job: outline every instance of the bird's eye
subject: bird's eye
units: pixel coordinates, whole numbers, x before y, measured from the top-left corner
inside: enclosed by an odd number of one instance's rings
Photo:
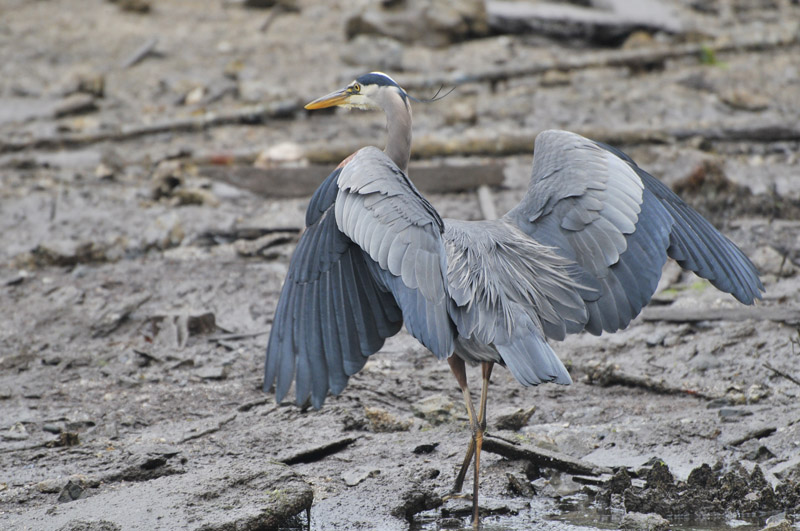
[[[352,92],[356,93],[360,92],[361,88],[361,86],[357,83],[353,85],[352,84],[351,90],[352,88]]]

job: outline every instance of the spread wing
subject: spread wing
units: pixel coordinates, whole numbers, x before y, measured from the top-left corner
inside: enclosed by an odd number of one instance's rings
[[[668,255],[682,266],[709,280],[718,288],[733,295],[743,303],[752,304],[763,289],[756,268],[737,247],[664,185],[642,170],[622,152],[566,131],[546,131],[537,136],[531,184],[523,201],[503,218],[514,224],[536,241],[556,249],[564,257],[575,262],[596,279],[600,287],[599,299],[585,301],[589,317],[584,328],[594,334],[625,328],[652,297]]]
[[[401,170],[381,151],[375,148],[363,148],[327,178],[312,197],[306,216],[307,227],[292,258],[277,308],[267,349],[264,387],[266,391],[276,384],[276,399],[282,400],[294,379],[297,403],[303,403],[310,397],[314,407],[320,408],[329,390],[337,395],[345,386],[349,377],[363,367],[367,357],[381,348],[385,339],[397,333],[404,320],[408,331],[440,358],[448,357],[453,351],[454,328],[447,312],[449,301],[444,279],[446,267],[441,219],[430,204],[419,194]]]

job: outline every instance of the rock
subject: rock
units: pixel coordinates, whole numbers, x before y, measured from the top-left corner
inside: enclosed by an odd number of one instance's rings
[[[495,418],[495,427],[500,430],[504,430],[517,431],[528,424],[529,420],[536,410],[535,406],[527,409],[518,408],[518,409],[509,408],[499,411]]]
[[[783,512],[769,517],[765,523],[766,525],[759,531],[794,531],[797,529],[787,517],[785,512]]]
[[[183,184],[184,176],[185,172],[180,161],[176,160],[166,160],[160,162],[155,168],[151,175],[151,196],[154,200],[158,200],[164,197],[171,197],[175,189]]]
[[[674,478],[668,466],[663,461],[659,460],[655,462],[647,473],[646,478],[646,489],[654,489],[669,490],[674,484]]]
[[[84,114],[98,110],[94,96],[84,93],[76,93],[67,97],[55,105],[52,112],[55,118],[59,118],[72,115]]]
[[[176,447],[168,445],[155,445],[143,444],[130,449],[128,455],[122,459],[122,468],[107,475],[103,478],[103,482],[108,483],[122,481],[129,481],[133,482],[148,481],[161,477],[184,473],[183,464],[185,459],[177,458],[180,454],[180,450]]]
[[[282,165],[289,163],[296,163],[302,160],[305,155],[304,149],[297,143],[287,141],[279,143],[268,148],[259,153],[254,163],[255,167],[267,169]]]
[[[533,498],[537,493],[527,478],[520,478],[511,473],[505,473],[508,480],[508,486],[509,490],[525,498]]]
[[[396,517],[411,520],[416,513],[440,507],[443,503],[443,499],[430,490],[415,487],[403,494],[401,504],[393,508],[391,514]]]
[[[745,394],[746,398],[748,404],[753,404],[759,402],[764,399],[770,396],[771,392],[769,388],[766,387],[759,384],[752,384],[747,390]]]
[[[313,500],[313,490],[287,466],[269,460],[241,462],[222,457],[209,466],[185,474],[162,477],[148,481],[116,485],[112,488],[62,505],[55,512],[48,506],[31,509],[22,514],[4,515],[3,524],[13,529],[112,529],[116,526],[128,529],[134,521],[138,529],[164,529],[167,522],[191,522],[191,528],[218,531],[229,529],[276,529],[288,519],[310,508]],[[101,520],[106,528],[78,527],[84,521],[98,526]]]
[[[670,522],[658,514],[652,513],[644,514],[634,512],[630,512],[625,514],[619,525],[620,529],[647,531],[660,531],[670,529]]]
[[[203,188],[187,187],[182,187],[175,190],[172,195],[173,199],[172,204],[184,206],[187,205],[199,205],[218,206],[220,203],[219,199],[209,190]]]
[[[71,266],[83,263],[105,262],[107,258],[106,252],[109,248],[99,243],[63,239],[40,243],[30,251],[35,265],[42,267],[53,265],[58,266]]]
[[[91,326],[91,333],[93,338],[105,337],[109,335],[119,327],[128,317],[133,312],[150,299],[150,294],[139,294],[130,297],[117,304],[113,307],[105,310],[94,322]]]
[[[557,70],[549,70],[542,75],[540,82],[541,87],[547,87],[566,86],[572,84],[572,75],[568,72]]]
[[[365,407],[364,412],[368,422],[371,431],[376,432],[387,432],[408,431],[413,424],[413,419],[400,420],[385,410],[380,408],[375,408]]]
[[[426,397],[411,404],[411,409],[417,417],[422,418],[434,425],[439,425],[453,420],[456,416],[456,404],[448,397],[441,394],[437,394]]]
[[[579,39],[601,44],[618,44],[623,42],[629,35],[638,30],[657,31],[672,33],[681,32],[681,24],[668,8],[654,0],[637,1],[633,0],[604,0],[603,5],[604,9],[578,6],[566,3],[544,2],[535,3],[498,0],[488,0],[486,6],[490,28],[499,33],[544,35],[559,39]],[[601,4],[598,0],[592,4]]]
[[[30,436],[30,435],[24,425],[20,422],[16,422],[6,431],[2,433],[2,439],[10,441],[20,441],[27,440]]]
[[[349,40],[359,35],[376,35],[390,37],[405,43],[419,43],[429,46],[440,47],[475,37],[486,36],[489,30],[486,9],[482,0],[408,0],[396,7],[387,7],[375,2],[346,21],[346,34]]]
[[[790,481],[796,483],[800,483],[800,454],[778,464],[770,469],[769,472],[778,478],[783,481]]]
[[[111,0],[112,2],[117,4],[122,11],[144,14],[149,13],[151,9],[151,0]]]
[[[63,488],[60,493],[58,498],[58,502],[62,503],[69,502],[80,499],[83,495],[84,491],[83,487],[79,484],[70,480]]]
[[[354,469],[345,471],[342,475],[342,478],[346,485],[350,487],[355,486],[369,478],[380,474],[381,470],[361,467]]]
[[[429,443],[423,444],[417,446],[413,449],[413,453],[417,455],[428,454],[432,453],[438,446],[440,444],[437,442],[433,443]]]
[[[230,370],[228,365],[216,365],[212,366],[202,367],[195,371],[195,375],[206,380],[223,380],[227,377]]]
[[[767,97],[749,92],[741,89],[733,89],[722,92],[719,96],[721,101],[734,109],[752,112],[757,112],[765,110],[769,107],[770,101]]]

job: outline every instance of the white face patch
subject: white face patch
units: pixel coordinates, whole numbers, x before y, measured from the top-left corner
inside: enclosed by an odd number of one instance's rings
[[[380,107],[364,93],[364,89],[362,87],[362,93],[350,95],[346,103],[341,106],[348,109],[356,108],[354,109],[373,110],[380,110]]]

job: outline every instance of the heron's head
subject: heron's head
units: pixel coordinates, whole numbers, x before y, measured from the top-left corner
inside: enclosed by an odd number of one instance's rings
[[[372,72],[358,77],[344,88],[317,99],[307,104],[305,108],[311,110],[338,106],[349,108],[370,109],[374,110],[387,109],[388,104],[402,102],[407,108],[409,96],[392,78],[382,72]]]

